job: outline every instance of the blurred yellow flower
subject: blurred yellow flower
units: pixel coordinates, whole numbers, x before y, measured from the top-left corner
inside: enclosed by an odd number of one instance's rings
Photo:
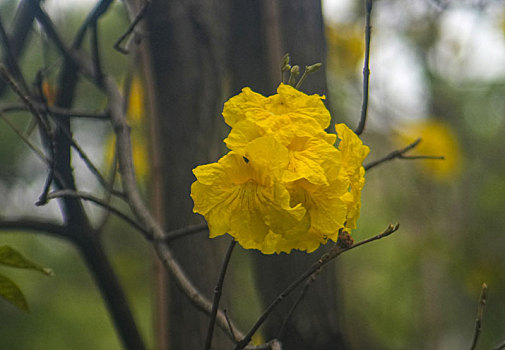
[[[348,24],[344,23],[332,24],[332,26],[327,26],[325,30],[328,48],[327,58],[328,64],[328,68],[330,71],[340,75],[351,74],[355,73],[357,68],[361,62],[364,54],[363,31],[362,26],[354,23]]]
[[[194,203],[194,212],[202,214],[207,219],[211,238],[227,233],[233,236],[245,249],[257,249],[266,254],[286,252],[296,249],[311,252],[330,239],[336,242],[340,228],[353,228],[359,215],[360,195],[364,182],[364,170],[361,164],[368,151],[355,134],[342,123],[336,126],[340,141],[338,147],[333,146],[338,136],[324,132],[331,118],[319,95],[307,95],[288,85],[280,84],[276,95],[265,97],[245,87],[242,92],[225,103],[223,114],[225,122],[233,128],[224,142],[231,151],[215,163],[200,166],[192,170],[197,180],[192,184],[191,193]]]
[[[462,157],[460,147],[456,136],[448,124],[440,120],[429,119],[411,123],[401,129],[396,140],[400,148],[412,142],[419,138],[423,139],[410,155],[443,156],[444,160],[428,159],[417,162],[426,175],[436,180],[443,181],[452,179],[458,174],[461,169]]]
[[[150,172],[148,146],[145,131],[144,89],[139,78],[135,77],[131,83],[128,100],[127,116],[127,120],[131,128],[132,152],[133,163],[135,168],[135,172],[137,179],[141,182],[145,182]],[[111,165],[114,161],[116,149],[114,135],[111,135],[106,144],[106,149],[105,164]]]

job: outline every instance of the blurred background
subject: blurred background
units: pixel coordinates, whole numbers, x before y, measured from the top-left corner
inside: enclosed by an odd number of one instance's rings
[[[353,237],[360,240],[379,233],[390,223],[401,222],[400,231],[394,235],[345,254],[337,262],[340,314],[343,331],[350,349],[456,349],[470,347],[481,285],[486,282],[490,290],[478,349],[488,349],[505,340],[505,214],[505,159],[503,155],[505,126],[505,2],[495,0],[422,0],[414,1],[376,0],[373,7],[369,117],[363,140],[372,149],[365,163],[404,147],[421,136],[422,142],[410,155],[444,156],[445,160],[394,160],[369,170],[362,198],[362,214]],[[1,272],[16,282],[26,295],[32,313],[26,315],[0,300],[0,347],[11,350],[40,349],[121,349],[99,294],[73,246],[55,238],[16,232],[1,232],[0,245],[11,245],[34,260],[53,269],[56,275],[50,279],[30,272],[1,268]],[[352,128],[357,124],[361,106],[364,12],[362,0],[327,0],[323,2],[327,47],[328,102],[336,122],[345,122]],[[56,202],[43,207],[34,207],[45,180],[46,168],[4,122],[0,120],[0,217],[24,214],[45,217],[59,217]],[[112,228],[103,239],[132,304],[148,347],[153,345],[152,286],[152,259],[149,245],[125,224],[111,217],[106,223]],[[112,166],[111,130],[105,123],[80,121],[75,137],[105,170]],[[51,71],[58,68],[54,61],[54,49],[36,27],[21,64],[29,81],[42,64],[48,69],[48,92],[51,88]],[[45,7],[69,40],[94,3],[57,0],[47,1]],[[142,86],[133,84],[129,109],[139,159],[136,163],[141,182],[148,182],[149,165],[140,162],[145,159],[142,99]],[[116,3],[102,20],[102,46],[112,46],[129,22],[122,4]],[[121,81],[134,78],[124,75],[129,70],[127,58],[105,49],[104,67]],[[76,107],[99,110],[106,104],[98,92],[82,83]],[[236,286],[235,292],[254,299],[250,278],[241,251],[237,256],[235,274],[241,278],[242,290]],[[81,187],[96,192],[97,186],[77,160],[76,173]],[[0,15],[4,25],[8,24],[18,2],[14,0],[0,0]],[[25,113],[8,115],[22,131],[28,128],[29,118]],[[17,101],[11,92],[4,92],[0,107]],[[250,310],[244,310],[241,317],[244,324],[255,319]],[[88,210],[99,219],[106,214],[95,207],[87,206]],[[255,314],[260,308],[253,300],[252,308]]]

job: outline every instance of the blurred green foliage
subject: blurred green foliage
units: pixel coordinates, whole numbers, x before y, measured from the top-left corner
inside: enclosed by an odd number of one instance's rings
[[[502,3],[484,2],[482,8],[466,2],[449,2],[448,8],[440,8],[433,0],[417,3],[383,0],[374,4],[371,66],[372,74],[371,101],[368,126],[363,139],[372,151],[367,161],[376,159],[400,147],[394,140],[394,133],[413,118],[434,118],[449,127],[460,145],[462,168],[442,181],[428,171],[421,171],[425,160],[412,161],[398,160],[384,164],[368,173],[362,200],[362,213],[355,239],[361,239],[378,232],[390,222],[401,222],[400,231],[394,236],[355,251],[340,259],[339,280],[344,290],[343,295],[345,332],[353,349],[454,349],[469,348],[472,340],[481,283],[487,282],[489,295],[478,348],[489,349],[503,340],[505,319],[505,283],[503,250],[505,246],[503,206],[505,202],[505,164],[503,158],[505,123],[504,74],[499,68],[492,76],[478,76],[462,63],[477,58],[472,46],[479,28],[491,27],[496,50],[503,49],[505,41],[501,27],[505,12]],[[411,84],[421,81],[424,110],[400,111],[395,96],[406,93],[399,88],[385,100],[379,98],[388,84],[387,77],[374,84],[374,71],[390,69],[404,55],[416,57],[402,73],[408,76],[419,72],[421,79],[413,80]],[[334,70],[330,73],[331,103],[337,118],[356,123],[362,69],[357,62],[353,76]],[[463,38],[459,48],[440,44],[448,29],[442,26],[443,20],[462,12],[467,20],[456,24],[449,34]],[[391,61],[374,61],[374,54],[380,56],[385,37],[398,36],[404,44],[388,55]],[[357,8],[347,19],[333,28],[362,22],[362,8]],[[439,50],[460,50],[448,59],[441,58]],[[469,35],[458,32],[458,26],[468,28]],[[414,98],[419,86],[412,86],[410,93]],[[430,143],[433,135],[427,134],[423,142]]]

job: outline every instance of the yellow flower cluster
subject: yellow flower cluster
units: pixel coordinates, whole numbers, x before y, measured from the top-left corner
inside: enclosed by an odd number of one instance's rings
[[[325,132],[331,118],[319,95],[307,95],[288,85],[281,84],[273,96],[265,97],[246,88],[225,103],[223,112],[224,120],[232,129],[224,142],[231,151],[215,163],[199,166],[192,171],[197,179],[192,185],[191,193],[194,203],[194,212],[202,214],[207,220],[211,238],[227,233],[233,236],[245,249],[257,249],[266,254],[289,252],[294,249],[312,252],[329,239],[336,241],[341,228],[355,228],[360,209],[360,194],[364,184],[364,171],[362,163],[369,150],[351,130],[343,124],[336,125],[337,135]]]

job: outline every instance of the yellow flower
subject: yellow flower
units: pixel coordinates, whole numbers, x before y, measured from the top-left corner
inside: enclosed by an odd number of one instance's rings
[[[328,60],[328,67],[330,71],[340,75],[354,75],[362,62],[364,53],[363,32],[361,25],[340,23],[325,27],[325,31],[328,47],[328,52],[327,56]]]
[[[362,189],[364,185],[365,181],[364,175],[365,171],[362,164],[369,152],[369,148],[363,144],[357,135],[343,123],[335,126],[338,137],[340,140],[338,148],[342,153],[342,164],[340,175],[349,181],[350,190],[345,194],[344,199],[348,206],[346,228],[356,228],[356,222],[359,216],[361,204],[360,198]]]
[[[337,125],[337,130],[340,141],[338,147],[333,146],[338,136],[323,131],[330,123],[330,116],[322,101],[323,97],[316,95],[309,96],[289,86],[281,84],[276,95],[265,97],[245,87],[242,92],[225,103],[223,114],[225,120],[232,128],[225,142],[231,151],[216,163],[200,166],[193,171],[197,179],[192,185],[191,193],[194,203],[194,212],[202,214],[208,222],[211,238],[228,233],[247,249],[257,249],[266,254],[286,252],[296,249],[311,252],[330,239],[336,242],[340,228],[354,228],[359,214],[361,190],[364,184],[364,170],[361,164],[368,151],[355,134],[343,124]]]
[[[290,207],[290,197],[286,188],[279,180],[283,168],[287,167],[288,159],[288,151],[269,136],[253,140],[247,147],[247,157],[232,151],[223,157],[216,163],[200,166],[192,170],[198,180],[192,184],[191,193],[194,203],[194,212],[199,213],[205,216],[209,225],[210,237],[222,235],[228,232],[246,249],[257,249],[271,253],[281,251],[275,247],[275,241],[283,237],[288,238],[308,230],[308,222],[306,216],[306,210],[300,205]]]
[[[136,77],[131,81],[130,93],[128,98],[127,119],[131,127],[132,151],[132,155],[136,176],[141,183],[146,182],[149,174],[150,169],[148,147],[145,126],[144,95],[143,87],[140,79]],[[116,150],[116,144],[114,135],[110,135],[106,143],[105,164],[109,165],[113,164]]]
[[[449,125],[440,120],[429,119],[410,124],[403,128],[397,138],[398,146],[403,147],[407,144],[414,142],[417,138],[421,138],[422,140],[412,153],[412,155],[444,156],[444,160],[428,159],[417,162],[417,165],[422,169],[425,174],[438,181],[445,181],[453,178],[460,172],[462,159],[460,147],[455,134],[451,129]]]
[[[254,121],[267,128],[278,120],[280,116],[285,117],[306,117],[315,121],[324,129],[328,127],[331,119],[331,117],[322,100],[325,96],[313,95],[309,96],[289,85],[286,85],[281,83],[277,90],[277,94],[269,97],[265,97],[260,94],[254,92],[248,87],[244,88],[240,94],[229,99],[224,106],[223,115],[225,122],[233,128],[240,120],[249,119]],[[277,116],[277,118],[269,118],[273,115]]]

